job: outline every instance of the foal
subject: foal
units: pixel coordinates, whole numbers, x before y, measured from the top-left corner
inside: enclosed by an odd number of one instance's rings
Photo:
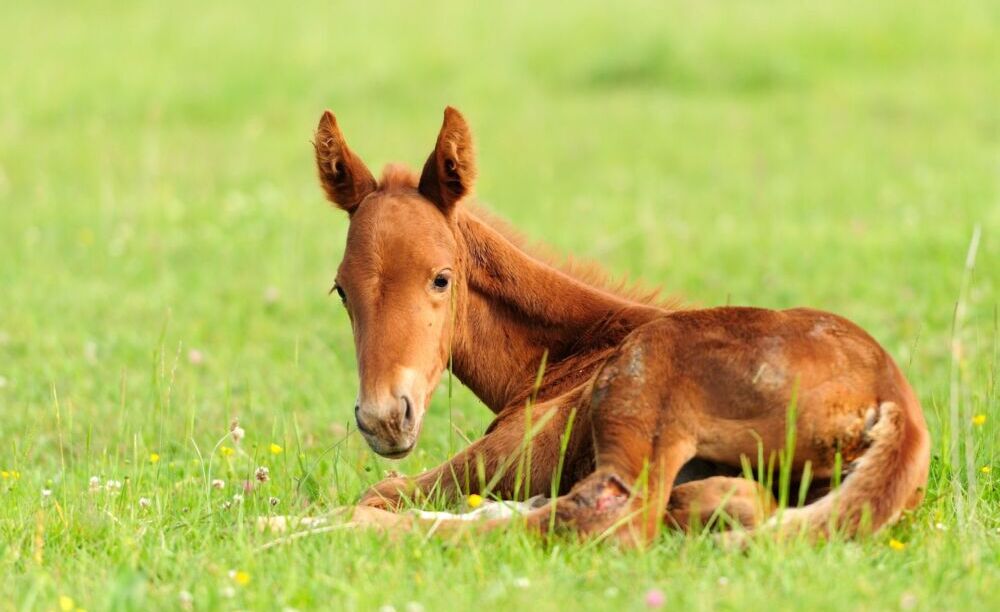
[[[676,310],[605,287],[601,282],[552,266],[529,254],[508,231],[469,204],[477,172],[470,130],[458,110],[448,107],[436,144],[419,175],[390,164],[379,182],[347,145],[333,113],[322,115],[314,142],[320,181],[329,199],[350,215],[347,243],[334,285],[352,322],[360,382],[355,414],[358,428],[374,452],[389,458],[402,458],[414,448],[432,392],[447,367],[497,415],[484,436],[446,463],[414,478],[388,478],[364,494],[361,504],[394,510],[404,498],[439,492],[450,497],[477,492],[489,481],[496,496],[548,493],[558,472],[561,436],[569,429],[557,500],[529,517],[528,524],[544,532],[550,521],[588,536],[611,531],[631,541],[648,542],[665,519],[684,528],[692,517],[704,519],[723,509],[746,526],[755,526],[768,511],[759,503],[761,488],[735,476],[746,461],[753,465],[785,448],[788,407],[797,409],[792,479],[811,473],[810,504],[784,512],[767,523],[772,529],[803,529],[812,535],[880,528],[920,501],[928,471],[929,439],[919,402],[890,355],[860,328],[838,316],[809,309],[779,311],[751,308]],[[519,475],[517,465],[529,425],[532,431],[530,471]],[[535,376],[548,356],[540,386]],[[844,477],[839,489],[829,484]]]

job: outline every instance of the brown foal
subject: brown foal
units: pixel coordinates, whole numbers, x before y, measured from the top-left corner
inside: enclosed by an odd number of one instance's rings
[[[445,464],[412,478],[389,478],[364,494],[361,504],[394,510],[403,499],[437,492],[452,497],[481,491],[487,481],[496,496],[549,494],[558,470],[561,437],[569,429],[557,500],[528,516],[528,525],[545,532],[551,524],[589,536],[612,533],[630,542],[648,542],[665,522],[683,528],[723,511],[747,527],[821,535],[878,529],[921,500],[929,463],[929,439],[920,404],[896,364],[880,345],[856,325],[836,315],[808,309],[779,311],[732,307],[682,311],[607,287],[601,280],[552,265],[528,253],[513,234],[469,204],[477,172],[470,129],[460,113],[449,106],[436,143],[419,176],[398,165],[388,166],[379,182],[348,147],[332,113],[322,115],[314,142],[320,180],[328,198],[351,217],[346,246],[335,284],[352,322],[360,382],[355,412],[358,427],[373,451],[389,458],[403,457],[415,446],[432,391],[451,361],[453,373],[497,415],[484,436]],[[809,504],[768,517],[774,506],[770,491],[738,476],[741,466],[767,460],[785,448],[790,406],[797,415],[790,477],[797,481],[810,474]],[[530,418],[532,429],[530,475],[516,469]],[[535,380],[544,356],[548,356],[540,386]]]

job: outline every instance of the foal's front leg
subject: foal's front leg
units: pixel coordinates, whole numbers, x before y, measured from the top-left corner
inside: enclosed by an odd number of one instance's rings
[[[678,400],[684,389],[674,378],[668,356],[661,350],[662,342],[655,324],[650,324],[632,333],[618,350],[602,367],[595,380],[589,401],[589,410],[596,456],[596,471],[576,484],[570,493],[555,501],[556,522],[588,538],[613,534],[627,543],[641,544],[652,539],[661,527],[676,476],[685,463],[696,455],[697,441],[686,421],[684,403]]]
[[[359,504],[393,510],[398,509],[404,500],[439,495],[453,501],[464,494],[483,493],[484,486],[493,485],[485,492],[509,499],[517,492],[518,467],[524,455],[527,408],[523,407],[511,407],[501,412],[484,436],[447,462],[413,478],[396,477],[383,480],[363,494]],[[558,466],[560,439],[566,429],[569,413],[568,402],[574,398],[565,398],[540,404],[532,408],[531,417],[532,429],[538,431],[531,440],[530,490],[525,491],[527,476],[522,474],[520,489],[529,495],[549,494],[553,478]],[[585,435],[573,435],[568,450],[564,465],[572,467],[580,453],[577,449]],[[573,429],[587,432],[587,426],[581,425]],[[574,469],[563,470],[570,476]],[[571,481],[564,481],[562,485],[572,485]]]

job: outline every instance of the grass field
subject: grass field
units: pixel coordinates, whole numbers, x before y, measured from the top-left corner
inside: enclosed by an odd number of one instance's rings
[[[0,9],[0,609],[299,609],[646,608],[646,592],[657,588],[672,609],[986,609],[1000,607],[1000,325],[1000,4],[993,2],[780,2],[574,3],[572,10],[521,3],[356,4],[197,2],[14,2]],[[927,502],[887,532],[853,543],[762,545],[743,554],[721,551],[706,538],[669,536],[645,554],[560,541],[546,545],[515,531],[450,547],[415,535],[398,543],[367,533],[327,533],[261,552],[276,535],[256,531],[257,518],[271,514],[312,516],[349,502],[391,468],[412,474],[442,461],[469,437],[480,435],[492,416],[469,392],[438,390],[417,452],[398,464],[375,457],[357,436],[345,437],[357,388],[349,321],[336,299],[327,296],[344,241],[347,217],[327,206],[315,181],[310,137],[322,109],[333,108],[353,146],[374,169],[389,161],[422,162],[431,148],[446,103],[462,109],[476,132],[481,172],[479,199],[538,241],[604,264],[616,275],[643,279],[695,304],[811,305],[843,314],[867,328],[899,360],[921,397],[935,441]],[[271,480],[234,502],[257,466],[268,466]],[[238,448],[224,438],[237,415],[247,435]],[[973,267],[966,257],[977,226],[981,232]]]

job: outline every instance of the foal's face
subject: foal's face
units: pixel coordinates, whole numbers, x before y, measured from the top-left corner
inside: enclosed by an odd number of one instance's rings
[[[435,206],[412,190],[373,194],[365,199],[352,216],[344,256],[337,273],[336,286],[352,321],[360,384],[355,413],[358,427],[374,451],[384,456],[394,458],[404,456],[414,447],[430,396],[448,362],[451,333],[453,286],[456,274],[456,244],[447,219]]]
[[[354,412],[358,428],[374,452],[390,458],[402,458],[414,448],[431,395],[448,363],[452,336],[453,312],[459,261],[452,214],[458,201],[470,192],[474,171],[470,134],[460,114],[449,108],[436,146],[426,164],[418,184],[409,173],[397,168],[388,169],[381,184],[377,184],[365,166],[348,148],[332,114],[324,114],[316,134],[315,144],[321,183],[331,200],[351,215],[346,246],[334,286],[348,312],[352,324],[360,384]]]

